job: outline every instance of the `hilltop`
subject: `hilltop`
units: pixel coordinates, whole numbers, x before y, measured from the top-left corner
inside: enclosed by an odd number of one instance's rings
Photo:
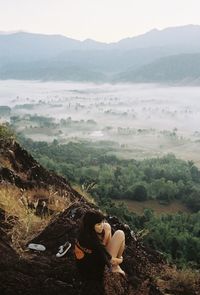
[[[0,262],[0,294],[7,294],[69,294],[73,295],[78,294],[103,295],[101,294],[132,295],[149,294],[153,295],[172,294],[198,294],[198,282],[191,278],[187,279],[176,271],[175,267],[167,265],[161,254],[152,249],[145,247],[137,235],[133,233],[129,227],[121,222],[114,216],[107,217],[113,231],[117,229],[124,229],[126,237],[126,248],[124,256],[123,268],[127,274],[127,280],[119,274],[106,273],[103,287],[97,281],[81,282],[77,271],[72,248],[65,257],[57,259],[55,255],[59,246],[67,240],[74,244],[81,216],[91,207],[96,207],[72,188],[66,179],[44,168],[8,134],[1,127],[0,140],[0,249],[0,254],[3,258]],[[25,247],[30,241],[44,244],[47,250],[40,253],[32,252]]]

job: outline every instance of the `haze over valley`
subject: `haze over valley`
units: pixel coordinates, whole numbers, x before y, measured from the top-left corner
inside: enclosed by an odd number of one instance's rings
[[[112,152],[122,158],[131,158],[142,159],[148,157],[161,156],[168,153],[173,153],[178,157],[187,160],[192,160],[199,166],[199,153],[200,137],[199,122],[200,116],[199,87],[170,87],[153,84],[105,84],[58,82],[18,81],[9,80],[0,82],[1,121],[9,121],[18,132],[22,132],[26,137],[35,140],[43,140],[51,142],[55,139],[60,143],[83,140],[100,143],[111,148]]]

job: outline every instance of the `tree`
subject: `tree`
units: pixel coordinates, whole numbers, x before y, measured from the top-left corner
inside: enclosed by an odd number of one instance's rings
[[[142,185],[138,185],[135,187],[134,194],[134,199],[138,201],[145,201],[147,198],[147,192],[146,188]]]
[[[195,190],[195,191],[192,192],[190,196],[186,199],[186,203],[188,207],[192,209],[193,212],[198,212],[200,209],[200,191]]]

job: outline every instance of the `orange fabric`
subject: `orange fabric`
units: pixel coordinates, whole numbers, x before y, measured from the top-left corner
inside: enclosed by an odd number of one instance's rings
[[[91,254],[92,252],[92,250],[85,248],[81,247],[79,243],[80,242],[76,242],[75,247],[74,254],[75,252],[76,259],[80,260],[80,259],[84,258],[85,254],[86,253],[87,253]]]
[[[76,244],[75,247],[75,253],[76,259],[80,260],[81,259],[85,256],[84,251],[82,251]]]

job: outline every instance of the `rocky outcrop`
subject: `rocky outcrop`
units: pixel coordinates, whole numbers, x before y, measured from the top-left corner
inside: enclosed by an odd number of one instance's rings
[[[4,181],[12,184],[22,189],[44,188],[48,190],[51,185],[58,191],[64,191],[66,195],[70,200],[71,202],[80,200],[83,198],[79,193],[72,189],[70,185],[67,180],[63,177],[58,175],[51,171],[49,171],[43,167],[25,150],[16,142],[11,140],[6,141],[4,140],[0,140],[0,180],[1,184]],[[7,162],[7,168],[1,164],[1,159],[5,159],[6,164]]]
[[[149,253],[146,250],[132,235],[128,227],[122,224],[115,218],[108,218],[113,230],[120,228],[124,230],[126,235],[126,248],[122,268],[127,272],[127,279],[121,275],[111,273],[107,270],[105,274],[104,282],[94,281],[82,282],[77,271],[73,251],[73,247],[81,216],[93,205],[78,202],[67,209],[51,222],[32,242],[43,244],[46,248],[46,252],[33,252],[30,250],[26,252],[26,259],[19,257],[9,244],[6,234],[0,241],[0,253],[1,257],[9,257],[0,261],[0,294],[7,294],[73,294],[71,295],[84,294],[98,295],[109,294],[125,295],[132,294],[162,294],[157,288],[155,284],[152,280],[152,275],[160,272],[163,265],[162,258],[157,256]],[[72,247],[65,257],[57,259],[56,254],[59,246],[67,241],[71,242]],[[145,293],[138,293],[141,287],[144,289],[144,282],[146,282]],[[156,293],[151,293],[153,289]]]

